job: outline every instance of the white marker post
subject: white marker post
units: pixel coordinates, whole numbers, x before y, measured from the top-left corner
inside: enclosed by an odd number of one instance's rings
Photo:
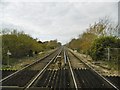
[[[9,57],[11,54],[12,53],[8,50],[7,54],[8,58],[7,64],[9,67]]]

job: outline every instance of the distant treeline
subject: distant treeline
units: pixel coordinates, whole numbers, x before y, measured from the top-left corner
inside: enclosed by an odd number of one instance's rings
[[[30,35],[26,34],[22,31],[23,32],[19,32],[16,30],[14,30],[7,32],[8,28],[7,30],[5,29],[1,32],[3,32],[1,37],[0,38],[2,38],[2,59],[3,61],[7,59],[7,55],[8,49],[9,51],[12,55],[10,56],[13,58],[21,58],[27,56],[34,56],[32,55],[34,51],[35,54],[39,54],[37,53],[42,52],[46,50],[54,49],[62,45],[60,44],[62,43],[57,42],[57,40],[45,41],[47,42],[38,41],[37,39],[33,39]]]
[[[114,26],[113,27],[113,23],[112,25],[107,18],[103,19],[102,19],[96,23],[95,22],[92,26],[91,24],[90,26],[85,32],[80,35],[79,36],[77,39],[74,38],[66,45],[70,48],[74,50],[76,50],[81,53],[83,53],[89,55],[95,60],[103,59],[103,54],[104,56],[103,50],[104,52],[105,48],[120,48],[120,40],[118,36],[116,35],[118,35],[118,31],[119,27],[118,25]]]

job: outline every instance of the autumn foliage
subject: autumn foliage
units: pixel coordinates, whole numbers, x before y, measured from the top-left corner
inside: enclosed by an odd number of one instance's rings
[[[2,36],[0,38],[2,38],[2,58],[3,62],[7,60],[7,54],[8,50],[10,51],[12,55],[9,57],[14,58],[20,58],[28,56],[33,56],[34,53],[37,54],[40,52],[46,51],[47,50],[54,49],[60,46],[62,44],[56,41],[58,40],[45,41],[47,42],[38,41],[38,40],[33,38],[29,35],[24,33],[25,32],[18,32],[17,30],[13,30],[13,31],[8,32],[2,31],[4,32]]]
[[[118,25],[117,25],[113,27],[112,28],[112,24],[111,24],[108,19],[102,19],[104,20],[101,20],[97,23],[92,24],[94,25],[89,25],[91,26],[87,29],[86,30],[85,32],[80,35],[79,36],[77,39],[73,39],[66,45],[70,48],[74,50],[77,50],[78,52],[91,55],[94,60],[99,59],[97,58],[101,59],[104,57],[103,53],[104,55],[103,49],[108,47],[115,48],[120,48],[120,39],[118,37],[116,32],[118,29],[119,28]]]

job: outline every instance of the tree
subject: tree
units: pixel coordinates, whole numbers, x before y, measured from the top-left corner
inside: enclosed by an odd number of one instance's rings
[[[42,44],[39,44],[38,42],[28,35],[23,33],[19,33],[15,30],[9,34],[6,34],[2,35],[2,47],[3,59],[5,59],[7,51],[10,50],[12,54],[12,57],[19,58],[24,56],[28,56],[27,55],[31,48],[34,52],[35,51],[40,52],[43,48],[42,49]]]
[[[73,39],[69,42],[68,46],[73,49],[76,49],[82,53],[85,53],[90,54],[90,50],[93,42],[94,42],[94,40],[102,36],[113,36],[113,32],[115,36],[116,35],[115,32],[117,32],[117,31],[119,27],[118,25],[114,26],[111,22],[110,24],[110,20],[106,17],[102,19],[101,19],[97,22],[96,22],[92,25],[91,25],[87,28],[85,32],[83,32],[80,36],[79,34],[79,38],[75,39]]]
[[[31,57],[33,56],[33,52],[35,52],[35,54],[38,54],[39,52],[51,49],[54,49],[60,46],[62,44],[59,42],[56,41],[58,40],[53,40],[45,42],[38,41],[38,39],[35,39],[33,38],[29,35],[24,33],[23,31],[19,32],[15,29],[11,30],[7,29],[3,29],[4,34],[3,32],[2,35],[0,38],[2,38],[2,60],[3,64],[6,64],[7,56],[7,51],[9,50],[12,54],[11,58],[20,58],[25,57],[29,55]],[[9,32],[5,31],[8,30],[9,30]]]

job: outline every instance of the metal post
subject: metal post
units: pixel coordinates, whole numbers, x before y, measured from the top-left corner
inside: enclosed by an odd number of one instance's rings
[[[110,59],[110,48],[108,48],[108,62]]]
[[[8,50],[7,55],[8,57],[7,64],[9,68],[9,58],[11,57],[9,57],[11,54],[12,53]]]

